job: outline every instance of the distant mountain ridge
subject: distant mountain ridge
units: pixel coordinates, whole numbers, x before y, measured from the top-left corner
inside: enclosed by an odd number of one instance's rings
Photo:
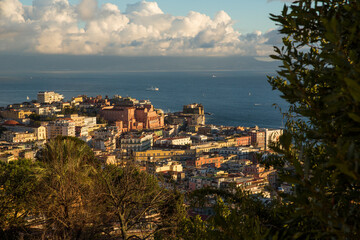
[[[278,68],[279,62],[274,62],[260,61],[255,59],[255,57],[244,57],[240,56],[222,57],[179,57],[159,56],[153,57],[149,56],[143,57],[104,56],[84,55],[80,56],[64,55],[4,55],[0,57],[0,74],[7,74],[30,73],[38,73],[45,72],[49,73],[84,72],[95,72],[99,73],[104,72],[143,71],[202,71],[206,70],[215,71],[273,71]]]

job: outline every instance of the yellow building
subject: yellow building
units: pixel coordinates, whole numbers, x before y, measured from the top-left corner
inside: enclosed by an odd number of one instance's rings
[[[19,110],[10,109],[12,110],[10,110],[2,111],[1,114],[2,117],[6,119],[22,119],[26,118],[34,112],[29,111]]]
[[[79,97],[73,97],[72,100],[73,103],[82,103],[83,101],[83,97],[81,96],[77,96]]]
[[[7,142],[15,143],[19,143],[35,141],[37,140],[37,136],[32,132],[18,132],[6,131],[2,134],[4,134],[4,137]]]
[[[80,116],[77,114],[72,114],[68,117],[75,123],[75,126],[83,127],[84,126],[84,122],[85,118],[84,116]]]
[[[179,150],[175,149],[163,150],[159,149],[161,150],[148,150],[144,151],[134,152],[134,159],[137,161],[142,161],[153,160],[153,161],[170,158],[177,160],[186,157],[191,157],[195,156],[195,150]]]

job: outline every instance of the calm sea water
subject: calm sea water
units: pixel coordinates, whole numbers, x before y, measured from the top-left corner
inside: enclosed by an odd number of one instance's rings
[[[193,103],[203,103],[206,112],[211,112],[212,116],[207,116],[207,123],[232,126],[252,126],[257,125],[261,127],[282,127],[284,121],[280,112],[272,104],[276,104],[284,110],[287,106],[286,102],[280,98],[279,92],[273,91],[267,81],[266,75],[272,73],[248,72],[233,72],[133,72],[110,74],[37,74],[0,78],[0,106],[5,106],[12,103],[18,103],[26,101],[27,96],[31,99],[36,99],[37,91],[55,91],[64,95],[67,100],[82,93],[89,96],[104,95],[112,96],[114,95],[129,96],[139,99],[149,99],[156,108],[161,108],[166,112],[180,111],[183,105]],[[151,87],[158,87],[160,91],[146,91]]]

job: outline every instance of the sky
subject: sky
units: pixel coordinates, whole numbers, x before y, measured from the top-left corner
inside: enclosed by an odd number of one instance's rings
[[[270,13],[280,13],[284,3],[290,1],[262,0],[251,1],[239,0],[160,0],[156,1],[122,0],[20,0],[0,0],[0,52],[21,54],[22,53],[86,55],[152,56],[229,56],[233,55],[265,57],[271,53],[274,43],[278,43],[280,39],[277,33],[275,24],[268,18]]]
[[[285,2],[291,2],[287,1],[251,0],[190,0],[157,0],[158,6],[166,13],[176,16],[185,16],[191,11],[199,12],[213,17],[218,11],[222,10],[229,14],[234,22],[235,29],[247,33],[259,30],[264,32],[275,27],[274,23],[269,18],[269,13],[279,13],[281,10]],[[98,6],[108,3],[117,5],[122,12],[126,9],[127,4],[133,4],[140,1],[138,0],[98,0]],[[22,0],[20,2],[26,5],[32,5],[33,0]],[[75,5],[80,3],[80,0],[70,0],[69,3]]]

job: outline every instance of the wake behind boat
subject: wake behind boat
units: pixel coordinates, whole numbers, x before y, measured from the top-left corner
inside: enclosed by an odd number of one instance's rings
[[[146,89],[148,91],[159,91],[159,88],[155,87],[151,87]]]

